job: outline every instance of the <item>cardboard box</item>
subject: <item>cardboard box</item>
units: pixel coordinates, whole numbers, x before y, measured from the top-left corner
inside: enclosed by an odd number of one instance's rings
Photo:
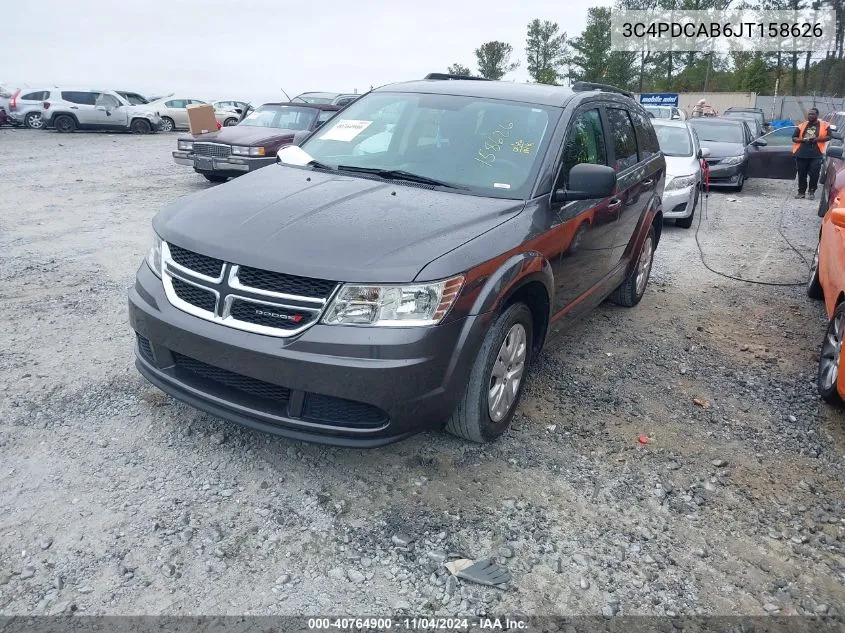
[[[217,123],[213,106],[209,104],[188,104],[187,111],[190,133],[196,135],[212,132],[217,130]]]

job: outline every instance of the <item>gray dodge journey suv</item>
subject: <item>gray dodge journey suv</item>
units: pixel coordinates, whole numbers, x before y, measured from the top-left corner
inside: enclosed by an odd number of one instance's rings
[[[153,218],[153,243],[129,294],[129,320],[137,335],[136,366],[151,383],[184,402],[236,423],[292,438],[370,448],[437,426],[474,442],[490,441],[508,429],[532,359],[566,320],[609,298],[625,306],[637,305],[645,290],[661,228],[660,204],[666,165],[647,114],[627,93],[599,84],[576,84],[571,88],[437,77],[387,86],[368,93],[314,132],[302,145],[280,149],[277,164],[175,202]]]

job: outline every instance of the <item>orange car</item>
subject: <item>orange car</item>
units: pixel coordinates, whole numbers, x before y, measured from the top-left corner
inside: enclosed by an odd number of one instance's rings
[[[841,405],[845,400],[845,368],[842,364],[842,345],[845,334],[845,229],[845,206],[834,206],[825,214],[820,232],[819,243],[816,250],[808,281],[807,294],[813,298],[824,298],[827,315],[830,319],[821,348],[817,384],[820,395],[828,402]]]

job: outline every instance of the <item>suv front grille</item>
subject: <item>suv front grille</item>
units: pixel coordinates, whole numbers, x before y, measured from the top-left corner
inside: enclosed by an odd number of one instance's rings
[[[202,156],[209,156],[219,158],[228,158],[231,153],[231,146],[217,143],[199,142],[194,142],[193,147],[194,154]]]
[[[262,290],[299,296],[324,299],[328,297],[336,286],[336,282],[319,279],[301,277],[243,266],[239,268],[238,275],[241,284]]]
[[[219,278],[223,265],[224,261],[196,253],[172,244],[168,244],[171,258],[178,264],[188,269],[203,275],[214,278]]]
[[[256,333],[282,337],[294,335],[317,323],[338,283],[333,281],[296,276],[229,263],[167,243],[163,249],[164,263],[163,279],[166,293],[171,303],[180,309],[201,318],[217,322],[227,326]]]

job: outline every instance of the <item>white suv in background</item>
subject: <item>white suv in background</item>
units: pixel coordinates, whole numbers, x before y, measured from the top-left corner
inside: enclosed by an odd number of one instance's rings
[[[76,90],[52,89],[48,98],[42,103],[42,115],[45,127],[51,127],[62,133],[69,133],[78,129],[130,131],[134,133],[145,134],[162,129],[162,119],[154,109],[148,105],[130,105],[124,98],[114,91],[106,90]]]
[[[7,109],[7,115],[13,124],[22,125],[31,129],[39,129],[43,128],[42,113],[42,106],[45,100],[49,98],[51,92],[51,88],[24,88],[16,91],[11,96]]]

